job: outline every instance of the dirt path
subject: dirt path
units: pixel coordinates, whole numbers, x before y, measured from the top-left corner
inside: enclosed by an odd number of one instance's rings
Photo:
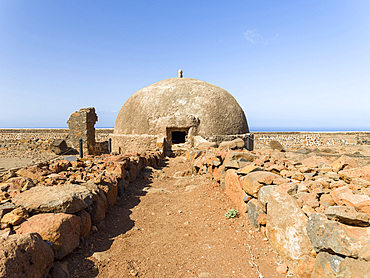
[[[229,209],[234,207],[222,189],[211,184],[203,176],[189,177],[177,177],[181,171],[185,171],[190,168],[182,157],[166,160],[166,167],[152,172],[152,179],[139,178],[130,185],[130,189],[114,208],[110,209],[105,221],[99,225],[98,231],[90,235],[77,251],[71,254],[65,262],[68,266],[71,277],[259,277],[258,271],[265,277],[286,277],[276,273],[276,266],[280,259],[260,232],[256,232],[249,224],[245,216],[232,219],[226,219],[225,214]]]

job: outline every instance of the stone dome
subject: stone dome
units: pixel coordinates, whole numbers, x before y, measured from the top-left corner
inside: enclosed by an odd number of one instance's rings
[[[233,96],[226,91],[216,86],[203,81],[189,78],[171,78],[156,83],[142,89],[137,92],[128,99],[122,107],[118,115],[115,123],[114,134],[119,135],[161,135],[166,136],[166,131],[168,135],[168,128],[179,128],[188,129],[189,134],[202,136],[219,135],[229,135],[244,134],[249,132],[247,121],[244,112]]]

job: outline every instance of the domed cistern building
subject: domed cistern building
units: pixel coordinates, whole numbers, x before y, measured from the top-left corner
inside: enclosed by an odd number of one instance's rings
[[[233,96],[226,91],[214,85],[195,79],[182,77],[182,70],[179,70],[178,78],[172,78],[161,81],[139,90],[126,101],[119,112],[115,124],[114,132],[111,136],[112,140],[112,152],[127,153],[151,151],[163,146],[169,151],[176,144],[188,144],[192,146],[198,142],[215,142],[214,146],[223,141],[229,141],[239,137],[245,140],[246,136],[249,131],[247,122],[244,112]]]

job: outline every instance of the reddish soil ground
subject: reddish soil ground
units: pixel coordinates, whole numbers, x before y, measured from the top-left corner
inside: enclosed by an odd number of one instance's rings
[[[280,263],[280,259],[261,232],[253,230],[245,215],[230,219],[225,218],[225,213],[234,206],[219,186],[210,182],[203,176],[180,176],[190,168],[183,157],[166,159],[165,165],[153,171],[150,179],[146,173],[130,184],[130,188],[114,207],[109,210],[107,217],[76,251],[67,257],[64,262],[68,267],[71,277],[261,277],[286,277],[276,272],[276,266]]]

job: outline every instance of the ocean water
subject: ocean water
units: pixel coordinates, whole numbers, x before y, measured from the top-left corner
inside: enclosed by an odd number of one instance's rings
[[[257,127],[249,126],[250,132],[370,132],[370,127],[350,128],[352,127],[331,128],[327,128],[317,127],[319,128],[311,127],[310,128],[304,127]]]
[[[338,127],[334,128],[312,127],[306,128],[308,127],[259,127],[249,126],[250,133],[251,132],[370,132],[370,126],[368,127],[358,127],[354,128],[350,127],[342,127],[338,128]],[[4,127],[0,127],[0,129],[68,129],[67,125],[64,127]],[[114,129],[114,127],[96,127],[96,129]]]

